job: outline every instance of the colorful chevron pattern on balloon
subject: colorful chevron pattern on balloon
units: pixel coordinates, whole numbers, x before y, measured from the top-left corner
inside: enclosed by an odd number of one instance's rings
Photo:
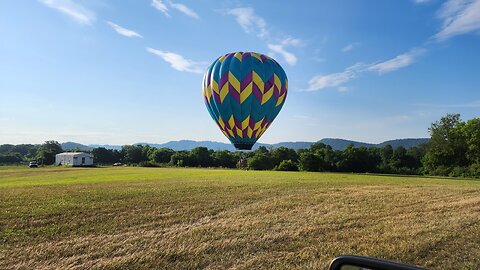
[[[251,52],[236,52],[223,55],[213,62],[204,75],[202,90],[206,106],[211,116],[215,121],[224,135],[240,150],[250,150],[255,143],[271,124],[280,111],[286,99],[288,86],[287,77],[282,67],[273,59],[265,55]]]

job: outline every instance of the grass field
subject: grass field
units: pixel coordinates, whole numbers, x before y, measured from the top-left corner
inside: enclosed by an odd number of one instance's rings
[[[131,167],[78,169],[72,168],[38,168],[0,167],[0,269],[53,269],[57,268],[148,269],[324,269],[334,256],[344,254],[359,254],[420,265],[432,269],[480,269],[480,181],[391,176],[319,173],[240,171],[234,170],[135,168]]]

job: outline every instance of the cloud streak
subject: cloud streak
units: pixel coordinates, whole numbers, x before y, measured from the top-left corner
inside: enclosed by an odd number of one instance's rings
[[[406,53],[401,54],[391,59],[382,62],[369,64],[357,63],[340,72],[323,75],[316,75],[309,81],[309,85],[307,91],[316,91],[327,88],[332,88],[339,87],[336,89],[340,92],[348,91],[348,88],[343,86],[342,85],[358,77],[363,73],[368,72],[375,72],[380,75],[400,69],[408,66],[415,62],[416,58],[423,54],[425,50],[423,49],[414,49]]]
[[[171,52],[159,50],[151,48],[147,48],[147,51],[159,57],[165,61],[165,62],[169,63],[172,68],[179,71],[191,72],[192,73],[202,74],[205,70],[207,63],[203,62],[197,62],[186,58],[179,54]]]
[[[91,25],[95,20],[95,14],[91,11],[76,3],[70,0],[39,0],[39,2],[68,16],[75,21],[80,24],[85,25]]]
[[[151,5],[152,6],[156,9],[162,12],[165,16],[170,17],[170,13],[169,15],[168,10],[169,10],[166,4],[161,0],[152,0]]]
[[[321,89],[328,88],[337,87],[357,77],[360,73],[365,71],[365,64],[361,63],[356,63],[356,64],[345,69],[344,71],[325,75],[317,75],[312,78],[309,82],[309,86],[307,91],[316,91]],[[345,88],[340,88],[337,90],[341,91],[348,90]]]
[[[236,18],[237,23],[241,26],[244,31],[248,33],[255,33],[258,37],[263,38],[267,37],[269,33],[268,33],[266,25],[266,21],[261,17],[256,15],[253,8],[237,8],[233,9],[227,10],[227,14],[232,15]]]
[[[299,39],[291,38],[287,38],[283,40],[278,44],[267,43],[267,47],[273,52],[270,53],[274,54],[276,53],[280,54],[289,65],[294,66],[297,62],[298,58],[292,53],[286,50],[285,47],[292,46],[296,47],[301,46],[303,42]]]
[[[292,66],[296,64],[298,59],[297,58],[294,54],[289,52],[285,50],[283,45],[279,44],[267,44],[267,47],[274,52],[280,54],[288,64]]]
[[[455,36],[473,32],[480,33],[480,0],[447,0],[442,6],[438,13],[438,17],[443,21],[442,29],[433,37],[439,41],[443,41]]]
[[[179,11],[184,14],[190,17],[197,19],[201,18],[200,17],[195,11],[184,4],[178,3],[173,2],[169,0],[165,2],[161,0],[152,0],[151,5],[151,6],[160,11],[167,17],[171,17],[170,13],[169,12],[170,8]]]
[[[107,20],[107,24],[111,26],[118,34],[128,37],[134,37],[143,38],[143,36],[132,30],[127,29],[116,24],[112,22],[108,21]]]
[[[349,44],[344,47],[343,47],[341,51],[344,52],[348,52],[359,46],[360,44],[359,42],[356,42]]]
[[[263,40],[267,41],[266,45],[272,55],[277,54],[281,55],[285,62],[290,65],[293,66],[297,63],[298,59],[296,55],[287,49],[287,47],[296,47],[301,46],[303,42],[300,39],[288,37],[280,41],[277,40],[273,41],[268,30],[266,22],[264,18],[256,14],[253,8],[248,7],[246,8],[238,8],[227,10],[226,14],[234,16],[237,22],[243,30],[247,33],[252,33],[256,35]]]
[[[199,19],[200,18],[198,14],[190,8],[183,4],[178,3],[174,3],[170,1],[169,2],[170,7],[179,11],[190,17],[197,19]]]
[[[377,72],[380,74],[382,74],[390,72],[406,67],[410,65],[415,61],[418,56],[422,55],[425,51],[424,49],[414,49],[408,52],[397,56],[391,59],[377,64],[371,65],[368,69],[368,70]]]

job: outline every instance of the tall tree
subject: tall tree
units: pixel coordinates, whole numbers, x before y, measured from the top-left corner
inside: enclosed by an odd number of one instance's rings
[[[102,147],[100,147],[92,150],[92,154],[94,155],[94,159],[97,164],[113,164],[121,161],[121,157],[120,153],[116,150],[107,149]]]
[[[309,172],[318,171],[319,169],[319,157],[314,154],[310,151],[301,151],[299,157],[298,161],[299,169],[303,171],[311,171]]]
[[[467,158],[470,164],[476,163],[480,163],[480,118],[473,118],[465,123],[463,127],[463,133],[465,137],[467,149],[466,151]]]
[[[63,150],[60,144],[56,141],[50,140],[51,141],[47,141],[38,148],[36,158],[39,163],[42,164],[46,165],[50,165],[54,164],[55,160],[55,155],[59,153],[63,152]]]
[[[139,163],[148,160],[147,153],[150,148],[151,147],[147,147],[140,145],[126,145],[124,146],[123,146],[121,151],[124,157],[124,162],[129,163]]]
[[[151,149],[149,153],[149,159],[151,162],[160,163],[166,163],[170,162],[171,158],[171,157],[175,152],[174,150],[167,148],[161,148],[159,149]]]
[[[428,150],[423,160],[424,167],[427,172],[436,174],[437,169],[445,170],[440,174],[447,174],[450,169],[456,166],[460,166],[461,167],[467,165],[466,150],[467,152],[466,140],[462,130],[465,123],[460,118],[460,114],[448,114],[432,124],[429,130],[431,138],[428,144]]]
[[[295,150],[284,147],[279,147],[272,150],[271,155],[273,159],[276,166],[278,166],[282,161],[287,160],[291,160],[292,162],[296,162],[298,158],[298,156]]]
[[[350,172],[375,172],[381,159],[373,155],[372,156],[373,152],[369,151],[366,147],[355,147],[351,144],[345,148],[341,155],[341,159],[338,163],[338,167],[341,171]]]
[[[227,150],[224,150],[220,151],[215,151],[212,155],[214,162],[215,166],[220,167],[230,168],[234,168],[236,167],[238,158],[229,151]]]
[[[212,151],[205,147],[196,147],[191,150],[191,156],[193,161],[195,162],[195,166],[206,167],[213,166],[213,158],[211,157]]]

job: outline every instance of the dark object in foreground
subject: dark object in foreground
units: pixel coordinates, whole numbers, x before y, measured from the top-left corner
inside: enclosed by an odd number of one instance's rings
[[[30,161],[28,165],[29,167],[30,168],[37,168],[38,166],[37,162],[35,161],[31,161],[31,163]]]
[[[334,258],[329,266],[329,270],[424,270],[426,269],[415,266],[388,261],[375,258],[359,256],[349,255],[344,255]]]

